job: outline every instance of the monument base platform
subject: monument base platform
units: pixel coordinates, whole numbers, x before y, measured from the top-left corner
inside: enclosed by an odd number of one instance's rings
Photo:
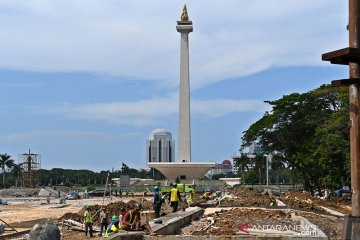
[[[202,177],[207,172],[213,168],[215,168],[215,163],[213,162],[168,162],[164,163],[154,162],[152,163],[148,163],[148,167],[157,169],[159,171],[169,180],[175,180],[177,177],[181,180],[190,179],[198,179]]]

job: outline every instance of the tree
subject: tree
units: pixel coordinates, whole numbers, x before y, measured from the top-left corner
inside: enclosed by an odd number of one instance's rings
[[[14,164],[14,160],[10,158],[12,157],[6,153],[4,154],[0,154],[0,166],[3,172],[3,177],[2,182],[3,188],[5,185],[5,171],[6,167],[11,168]]]
[[[317,89],[303,94],[295,93],[285,96],[278,100],[272,101],[264,101],[272,106],[272,112],[266,112],[262,118],[250,126],[250,128],[244,132],[242,139],[242,147],[248,146],[253,142],[257,142],[266,153],[276,152],[281,155],[288,164],[301,175],[304,187],[313,193],[315,188],[320,192],[322,183],[327,182],[334,185],[338,182],[340,177],[349,175],[348,168],[349,155],[348,152],[349,133],[348,122],[348,90],[345,88],[333,88],[327,84]]]
[[[274,154],[272,157],[271,165],[270,165],[272,170],[273,169],[276,173],[276,183],[279,187],[280,172],[284,167],[285,169],[285,162],[284,164],[285,159],[280,155],[278,154]]]
[[[20,177],[22,170],[21,166],[19,165],[21,164],[14,164],[12,168],[11,174],[15,177],[15,187],[18,187],[18,178]]]
[[[254,165],[254,171],[255,169],[258,171],[259,179],[259,183],[261,189],[262,183],[262,178],[264,171],[265,173],[266,160],[267,160],[266,156],[265,156],[261,154],[256,154],[254,158],[251,158],[251,163],[255,164]]]
[[[236,163],[236,166],[240,172],[242,176],[241,178],[242,184],[245,184],[245,172],[249,171],[250,158],[246,155],[246,154],[242,153],[240,154],[240,158],[237,159],[235,165]]]

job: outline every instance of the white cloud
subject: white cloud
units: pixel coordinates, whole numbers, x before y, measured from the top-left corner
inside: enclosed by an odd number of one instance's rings
[[[59,142],[67,141],[72,140],[79,140],[84,141],[94,139],[100,140],[109,139],[126,139],[130,137],[137,137],[140,133],[132,133],[114,134],[101,132],[77,131],[57,130],[52,131],[34,131],[18,132],[5,135],[1,136],[0,142],[7,143],[12,143],[25,142],[33,144],[38,142],[43,144],[46,143],[51,143],[55,144]]]
[[[94,71],[118,75],[134,76],[135,78],[158,79],[178,84],[179,52],[179,35],[174,28],[180,15],[183,2],[176,2],[164,0],[111,1],[89,0],[72,1],[68,0],[42,1],[0,1],[0,67],[50,71]],[[190,50],[191,78],[193,89],[198,87],[227,78],[249,75],[273,66],[314,65],[321,64],[320,53],[346,47],[347,2],[320,0],[314,1],[292,0],[274,0],[270,1],[256,0],[229,0],[225,1],[205,0],[187,1],[189,14],[194,26],[194,31],[190,36]]]
[[[124,102],[88,104],[74,106],[69,104],[59,107],[52,108],[51,112],[54,114],[58,114],[66,118],[86,120],[99,121],[115,124],[123,124],[137,126],[148,126],[155,125],[161,122],[164,118],[172,116],[178,113],[178,105],[177,98],[170,96],[171,97],[159,98],[155,98],[146,100],[142,100],[134,102]],[[222,117],[235,112],[263,112],[268,109],[268,106],[263,102],[259,100],[240,100],[217,99],[208,101],[204,100],[200,101],[192,100],[191,107],[191,114],[204,116],[212,118]]]

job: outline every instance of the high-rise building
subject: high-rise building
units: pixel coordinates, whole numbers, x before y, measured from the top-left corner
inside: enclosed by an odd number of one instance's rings
[[[175,143],[173,139],[172,141],[172,135],[170,132],[163,129],[156,129],[150,133],[149,138],[146,142],[146,155],[147,161],[148,163],[153,162],[174,162],[175,160]]]

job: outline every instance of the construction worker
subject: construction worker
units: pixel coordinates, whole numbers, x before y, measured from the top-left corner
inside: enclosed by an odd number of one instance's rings
[[[88,205],[86,205],[85,208],[86,209],[84,213],[85,232],[86,237],[88,233],[89,230],[90,237],[94,237],[93,235],[93,231],[92,227],[93,219],[92,214],[90,210],[90,206]]]
[[[102,236],[103,228],[105,232],[107,230],[108,222],[108,217],[106,212],[102,209],[101,208],[100,217],[100,231],[98,235],[101,236]]]
[[[180,194],[180,192],[177,188],[177,184],[175,183],[174,182],[173,187],[170,192],[170,204],[173,210],[172,213],[173,211],[173,213],[177,211],[178,205],[180,200],[182,202]]]
[[[154,188],[154,199],[153,203],[155,214],[155,218],[159,218],[160,216],[160,212],[162,204],[163,199],[162,198],[161,191],[160,193],[159,188],[160,187],[156,186]]]
[[[188,207],[190,207],[193,202],[194,204],[195,200],[195,195],[193,191],[194,190],[189,190],[189,191],[186,196],[186,200],[188,204]]]
[[[140,216],[140,211],[142,207],[143,206],[139,203],[135,203],[134,208],[126,213],[125,214],[123,217],[121,225],[123,230],[139,230],[140,228],[141,221]]]
[[[124,230],[128,231],[135,230],[135,231],[142,230],[146,229],[150,234],[150,235],[154,235],[153,231],[152,231],[147,219],[145,226],[141,225],[140,210],[142,209],[142,205],[139,203],[135,203],[134,208],[131,210],[125,213],[123,220],[121,224],[121,229]]]
[[[120,230],[122,227],[123,217],[124,217],[126,213],[126,209],[125,208],[121,208],[119,216],[119,226]]]
[[[202,197],[202,199],[206,200],[206,201],[210,199],[211,192],[208,191],[204,193]]]
[[[110,237],[108,236],[112,233],[116,233],[118,232],[120,228],[119,227],[119,221],[117,216],[115,215],[113,215],[111,221],[111,222],[108,226],[105,233],[105,237]]]

